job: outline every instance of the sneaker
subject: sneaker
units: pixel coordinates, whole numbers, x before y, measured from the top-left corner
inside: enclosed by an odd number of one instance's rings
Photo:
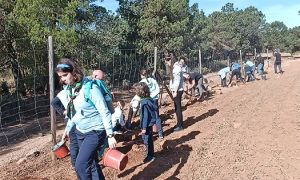
[[[174,130],[174,132],[182,131],[183,129],[183,127],[176,127]]]
[[[143,161],[143,163],[146,163],[151,162],[155,160],[155,157],[151,156],[147,156]]]
[[[163,139],[165,137],[161,134],[158,135],[160,139]]]

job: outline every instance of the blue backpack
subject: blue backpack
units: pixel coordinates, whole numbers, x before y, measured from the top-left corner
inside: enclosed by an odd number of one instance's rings
[[[87,103],[88,102],[94,106],[93,102],[90,99],[90,91],[92,88],[93,84],[96,84],[99,88],[101,92],[102,93],[105,100],[108,108],[112,115],[114,113],[114,109],[112,101],[113,99],[113,97],[111,93],[106,86],[102,80],[88,79],[87,77],[87,79],[83,84],[85,89],[84,92],[84,97]]]

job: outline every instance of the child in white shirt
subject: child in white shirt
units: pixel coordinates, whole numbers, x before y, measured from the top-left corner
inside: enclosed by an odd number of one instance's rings
[[[135,95],[131,101],[130,104],[130,106],[128,114],[128,118],[126,124],[126,128],[128,129],[132,129],[131,124],[132,126],[132,118],[136,117],[137,113],[137,112],[139,109],[139,105],[141,98],[137,95]]]
[[[124,130],[125,126],[124,116],[123,111],[124,105],[125,107],[125,102],[123,100],[119,100],[117,103],[117,107],[115,107],[114,112],[112,115],[112,124],[114,133],[118,134],[117,133],[118,131],[123,130]]]

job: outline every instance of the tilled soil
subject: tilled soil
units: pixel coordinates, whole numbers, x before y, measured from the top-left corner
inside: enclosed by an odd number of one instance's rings
[[[270,70],[266,81],[260,80],[233,87],[222,89],[222,94],[215,94],[206,101],[194,103],[184,107],[184,130],[176,133],[171,130],[177,120],[169,118],[172,113],[173,104],[171,104],[160,111],[164,120],[165,140],[155,140],[156,158],[152,163],[142,164],[142,152],[130,149],[134,143],[139,143],[139,136],[132,142],[123,142],[130,139],[125,137],[118,145],[118,149],[123,153],[127,153],[129,160],[127,167],[121,172],[107,167],[103,169],[106,179],[227,179],[300,179],[300,102],[300,61],[290,61],[284,65],[284,74],[276,75]],[[50,154],[50,135],[28,140],[0,151],[0,179],[76,179],[76,175],[70,167],[69,157],[52,162]],[[16,162],[30,151],[39,151],[41,154],[31,155],[19,166]]]

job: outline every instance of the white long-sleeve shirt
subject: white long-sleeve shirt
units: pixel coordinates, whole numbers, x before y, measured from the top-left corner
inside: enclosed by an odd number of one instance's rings
[[[118,124],[120,124],[122,127],[126,125],[125,124],[123,113],[122,110],[118,107],[117,106],[114,110],[114,113],[112,115],[112,126],[114,127]]]
[[[133,111],[137,111],[139,108],[139,103],[141,99],[138,95],[135,95],[131,101],[130,104],[133,109]]]
[[[182,91],[183,89],[183,76],[182,69],[179,65],[178,62],[176,62],[173,67],[173,72],[172,70],[173,76],[173,77],[170,82],[170,88],[173,92]]]

